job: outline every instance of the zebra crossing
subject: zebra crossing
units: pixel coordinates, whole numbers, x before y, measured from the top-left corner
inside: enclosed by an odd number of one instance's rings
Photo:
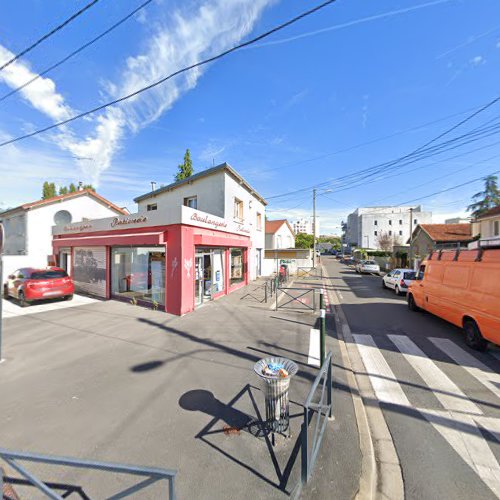
[[[445,372],[438,363],[408,336],[392,334],[382,337],[365,334],[352,334],[377,399],[381,402],[417,410],[468,465],[472,468],[494,495],[500,498],[500,464],[481,430],[485,430],[500,444],[500,372],[490,367],[449,339],[437,337],[425,337],[439,351],[438,359],[446,359],[455,369]],[[409,367],[410,372],[414,372],[424,382],[426,391],[433,395],[437,403],[415,408],[406,392],[408,383],[395,375],[396,366],[390,367],[395,359],[391,352],[400,353]],[[467,395],[466,389],[460,388],[460,382],[452,379],[462,374],[462,370],[480,384],[482,397],[478,400]],[[492,361],[493,365],[499,361],[498,352],[494,351],[490,354],[483,354]],[[387,341],[392,345],[388,349]]]

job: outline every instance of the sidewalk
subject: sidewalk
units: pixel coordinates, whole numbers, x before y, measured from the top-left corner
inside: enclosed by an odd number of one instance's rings
[[[0,367],[0,398],[3,410],[0,415],[0,438],[4,448],[177,469],[176,489],[179,499],[190,498],[285,498],[292,495],[300,477],[300,447],[299,432],[302,419],[302,407],[317,369],[307,365],[310,329],[316,321],[319,312],[270,309],[271,302],[266,304],[247,297],[254,284],[209,304],[184,317],[176,317],[118,302],[98,302],[60,311],[52,311],[7,319],[4,323],[4,352],[7,359]],[[353,498],[359,484],[359,453],[351,399],[346,384],[336,340],[332,336],[326,345],[334,353],[334,422],[328,424],[322,449],[311,481],[303,492],[304,498]],[[300,367],[290,389],[292,439],[280,439],[274,447],[265,439],[245,430],[245,425],[264,414],[264,398],[252,367],[257,360],[268,355],[282,355],[294,360]],[[81,487],[89,497],[103,498],[133,484],[130,478],[91,472],[30,466],[30,470],[40,472],[42,478],[69,487]],[[141,498],[157,498],[165,491],[155,485],[141,493]],[[297,280],[296,286],[321,286],[312,280]],[[21,496],[33,494],[31,490],[16,487]],[[243,428],[240,433],[229,428]]]

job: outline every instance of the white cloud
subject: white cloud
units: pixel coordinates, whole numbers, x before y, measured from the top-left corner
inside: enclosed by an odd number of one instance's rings
[[[114,82],[103,82],[102,86],[109,97],[116,98],[131,93],[181,68],[222,51],[237,43],[251,32],[264,9],[276,0],[207,0],[200,4],[192,4],[172,14],[168,20],[158,22],[158,28],[147,42],[142,53],[128,58],[120,77]],[[101,114],[88,120],[87,126],[91,126],[91,132],[83,137],[65,127],[49,137],[61,148],[76,156],[93,159],[82,165],[83,173],[97,185],[101,175],[110,165],[115,154],[119,149],[128,130],[135,133],[156,120],[184,94],[195,87],[204,70],[196,68],[127,101],[116,107],[108,108]],[[56,121],[64,120],[75,113],[56,89],[55,83],[50,78],[41,78],[21,91],[22,96],[36,109]],[[11,88],[17,87],[35,76],[26,63],[18,62],[6,68],[0,77]],[[12,55],[7,49],[0,47],[0,60],[8,60]]]
[[[478,55],[469,60],[469,64],[474,67],[478,66],[485,63],[485,60],[483,56],[479,55]]]

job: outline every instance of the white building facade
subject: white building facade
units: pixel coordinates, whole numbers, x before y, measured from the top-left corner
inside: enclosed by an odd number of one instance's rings
[[[313,222],[312,217],[310,219],[306,218],[302,218],[294,220],[291,224],[293,231],[297,234],[301,233],[308,234],[313,234],[313,226],[314,226]],[[315,232],[317,238],[320,233],[320,226],[319,219],[320,218],[316,217],[316,225]]]
[[[47,199],[25,204],[7,211],[0,213],[0,221],[4,227],[6,239],[3,252],[4,271],[4,278],[21,267],[44,267],[53,263],[52,246],[52,227],[76,223],[92,219],[126,214],[128,212],[118,207],[99,195],[89,190],[83,190]],[[71,263],[65,263],[69,268]]]
[[[378,241],[379,237],[384,234],[392,238],[395,243],[403,244],[409,239],[411,232],[419,224],[427,224],[432,223],[432,212],[427,211],[423,211],[421,206],[402,206],[384,207],[370,207],[358,208],[352,213],[348,215],[345,236],[346,243],[352,247],[375,249],[380,249]]]

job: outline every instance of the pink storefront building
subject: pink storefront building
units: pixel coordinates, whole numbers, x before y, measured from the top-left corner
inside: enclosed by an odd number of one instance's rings
[[[261,274],[265,237],[264,226],[266,202],[242,177],[226,163],[194,175],[187,179],[152,191],[136,198],[139,210],[134,214],[85,221],[53,227],[53,251],[58,264],[66,269],[73,277],[76,291],[107,299],[123,300],[131,303],[161,309],[173,314],[182,315],[209,301],[227,294],[243,286]]]

